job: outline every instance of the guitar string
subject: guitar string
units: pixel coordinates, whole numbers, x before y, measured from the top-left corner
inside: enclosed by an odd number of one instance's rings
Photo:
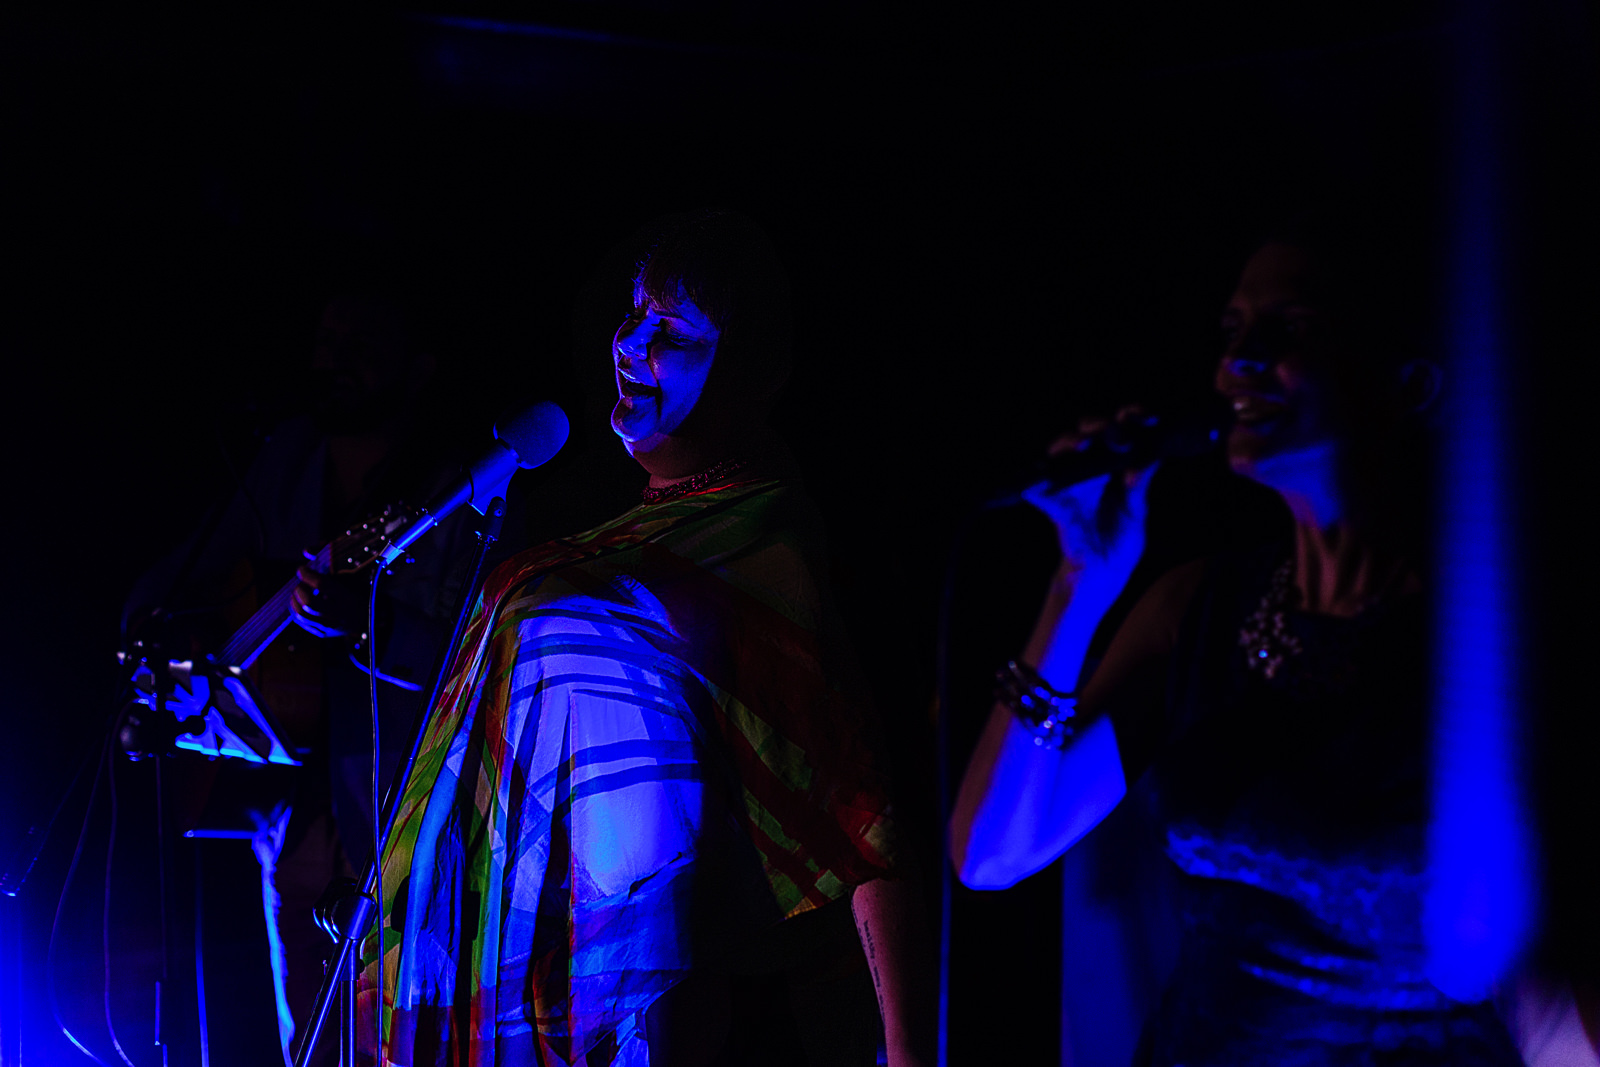
[[[282,617],[291,613],[290,606],[293,591],[299,583],[297,575],[284,584],[226,643],[220,655],[225,664],[240,665],[250,652],[257,651],[256,647],[281,630]],[[310,562],[322,573],[330,573],[335,542],[325,545]],[[370,553],[356,570],[373,562],[377,557]],[[387,535],[388,526],[380,526],[378,539]]]
[[[240,629],[225,645],[220,655],[221,661],[225,664],[237,665],[248,656],[273,628],[280,617],[288,612],[291,595],[299,580],[295,577],[277,591]]]
[[[299,582],[298,576],[290,578],[238,631],[225,645],[220,656],[225,664],[238,665],[270,635],[275,636],[281,629],[282,618],[289,613],[292,595]],[[328,543],[310,562],[325,574],[331,566],[333,543]]]

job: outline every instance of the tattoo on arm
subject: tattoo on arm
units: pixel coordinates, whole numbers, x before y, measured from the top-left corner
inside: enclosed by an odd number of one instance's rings
[[[876,991],[881,1001],[883,993],[883,983],[876,958],[875,947],[870,921],[864,920],[860,923],[860,932],[863,945]]]

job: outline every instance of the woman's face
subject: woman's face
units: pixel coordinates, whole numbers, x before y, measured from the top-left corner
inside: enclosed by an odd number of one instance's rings
[[[611,417],[612,427],[631,452],[652,437],[668,435],[678,429],[699,400],[713,362],[720,332],[707,316],[689,300],[682,300],[670,311],[647,300],[625,319],[614,336],[612,349],[618,400]]]
[[[1318,290],[1312,257],[1295,246],[1274,243],[1263,246],[1249,259],[1222,316],[1224,350],[1216,372],[1215,387],[1232,405],[1236,419],[1228,440],[1229,457],[1236,469],[1246,469],[1255,461],[1288,452],[1334,443],[1348,430],[1346,396],[1353,383],[1345,381],[1354,368],[1336,346],[1325,298]]]

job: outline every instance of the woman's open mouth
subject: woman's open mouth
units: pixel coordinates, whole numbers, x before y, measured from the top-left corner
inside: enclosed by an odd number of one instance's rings
[[[1230,398],[1236,423],[1247,426],[1259,426],[1277,419],[1288,411],[1287,404],[1275,397],[1258,394],[1236,394]]]
[[[659,387],[646,385],[617,374],[617,382],[620,395],[625,398],[654,397],[661,395]]]

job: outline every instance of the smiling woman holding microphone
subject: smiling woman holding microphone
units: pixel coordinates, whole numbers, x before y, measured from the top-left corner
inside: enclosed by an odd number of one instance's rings
[[[1421,511],[1427,488],[1417,429],[1440,381],[1419,340],[1426,307],[1420,273],[1393,285],[1404,262],[1381,242],[1364,248],[1349,229],[1267,240],[1250,256],[1222,315],[1224,343],[1214,385],[1235,413],[1226,450],[1233,471],[1277,492],[1290,514],[1284,537],[1225,549],[1167,572],[1140,595],[1092,669],[1084,670],[1091,641],[1144,554],[1152,467],[1063,488],[1035,487],[1027,499],[1055,522],[1064,554],[1030,641],[1002,674],[998,699],[961,785],[950,830],[959,877],[975,888],[1004,888],[1045,867],[1101,821],[1146,771],[1153,771],[1165,851],[1180,873],[1181,941],[1175,975],[1141,1042],[1140,1062],[1162,1065],[1519,1064],[1519,1057],[1488,1004],[1451,1001],[1426,978],[1422,929],[1427,795],[1427,666]],[[1079,447],[1105,423],[1086,423],[1056,448]]]

